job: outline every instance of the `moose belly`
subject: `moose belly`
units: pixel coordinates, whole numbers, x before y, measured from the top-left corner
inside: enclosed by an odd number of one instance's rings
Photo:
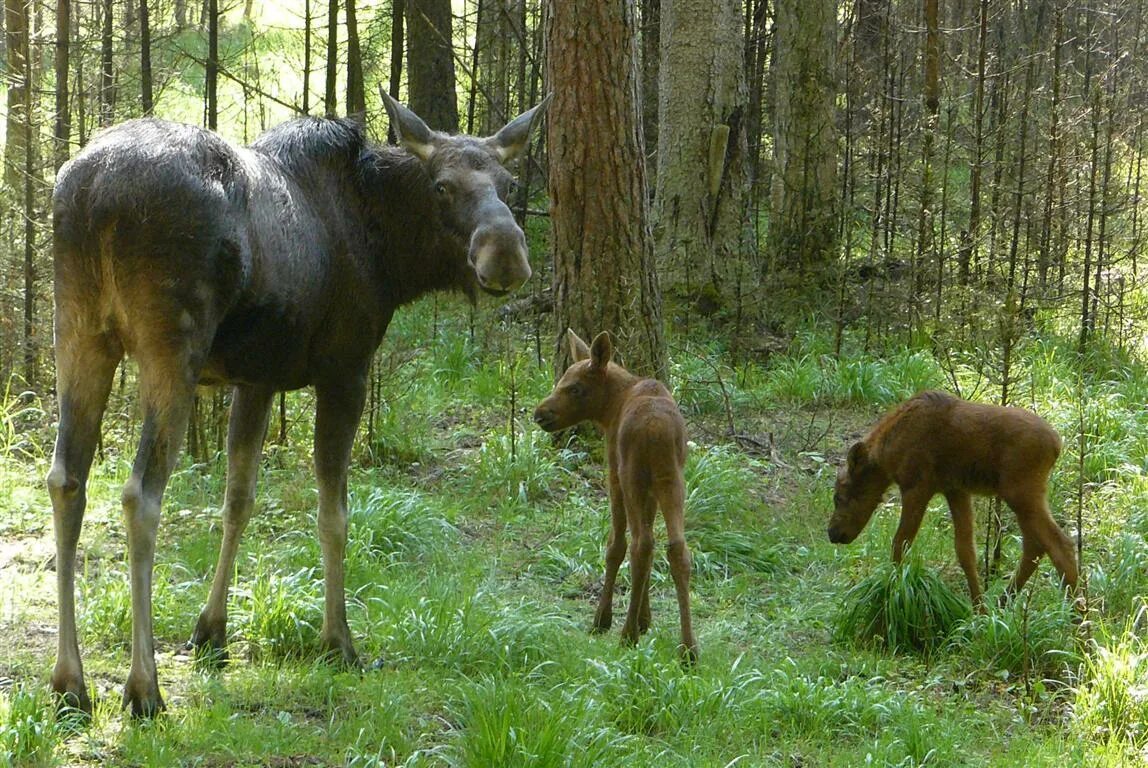
[[[310,335],[291,314],[272,307],[259,307],[230,314],[217,330],[208,359],[201,373],[201,382],[205,384],[254,384],[267,385],[279,390],[297,389],[310,384],[306,362]]]

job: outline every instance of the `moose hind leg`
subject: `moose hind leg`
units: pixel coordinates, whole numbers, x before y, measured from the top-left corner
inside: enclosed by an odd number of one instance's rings
[[[46,481],[52,504],[56,544],[56,565],[59,622],[57,659],[51,678],[51,689],[59,695],[61,705],[91,714],[92,705],[85,685],[77,634],[75,611],[75,584],[76,552],[86,505],[86,484],[99,436],[100,423],[122,349],[117,340],[107,335],[84,335],[71,328],[64,313],[57,311],[57,390],[59,406],[59,424],[52,464]]]
[[[188,645],[201,658],[220,663],[226,662],[227,625],[227,598],[240,540],[254,509],[255,492],[259,461],[268,423],[273,391],[269,389],[239,386],[234,389],[230,416],[227,449],[228,462],[227,481],[223,511],[223,534],[219,557],[209,598],[199,617]]]
[[[132,661],[124,692],[123,703],[135,717],[151,717],[163,710],[164,706],[159,689],[154,654],[152,588],[156,538],[165,488],[181,448],[191,408],[198,371],[188,344],[181,347],[183,354],[171,354],[167,345],[159,351],[145,349],[137,354],[140,363],[141,403],[144,415],[139,447],[133,465],[131,475],[123,490],[122,499],[129,548],[132,609]]]
[[[347,474],[353,440],[365,400],[365,372],[337,382],[329,382],[315,386],[317,399],[314,459],[319,489],[318,533],[321,547],[324,573],[325,609],[320,641],[325,653],[349,666],[359,666],[358,657],[353,645],[346,614],[344,564],[348,525],[347,498]]]
[[[624,485],[629,526],[631,535],[630,552],[631,576],[631,593],[627,617],[622,633],[622,640],[628,644],[636,644],[640,636],[649,627],[649,614],[648,595],[653,548],[653,520],[655,509],[655,501],[648,491],[632,491]]]
[[[617,574],[626,552],[627,519],[623,495],[616,476],[610,471],[610,504],[611,526],[605,553],[605,569],[602,590],[594,619],[593,630],[597,632],[605,632],[610,629],[612,622],[612,610],[614,591]]]
[[[698,646],[692,627],[689,586],[691,567],[690,553],[685,541],[684,528],[684,490],[680,478],[660,493],[660,503],[666,523],[668,541],[667,548],[667,557],[675,587],[679,613],[681,636],[681,645],[679,650],[684,663],[691,664],[696,663],[698,656]]]

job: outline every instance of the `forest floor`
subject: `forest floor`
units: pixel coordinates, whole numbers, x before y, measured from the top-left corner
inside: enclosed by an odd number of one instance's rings
[[[433,334],[425,310],[391,331],[383,351],[383,398],[352,466],[348,586],[350,621],[364,668],[349,671],[315,659],[322,597],[306,392],[290,397],[288,443],[267,447],[258,494],[258,511],[244,539],[230,605],[231,662],[221,671],[208,670],[182,650],[207,593],[219,543],[224,460],[182,463],[169,488],[160,534],[154,604],[160,680],[168,710],[153,722],[133,723],[118,705],[129,663],[130,613],[119,497],[135,443],[131,414],[105,433],[104,453],[93,470],[78,578],[81,645],[97,708],[89,724],[57,721],[46,688],[55,653],[55,582],[50,505],[42,485],[51,433],[47,416],[33,453],[0,464],[0,755],[18,764],[95,766],[558,765],[582,766],[1136,765],[1148,760],[1139,731],[1087,720],[1080,699],[1095,655],[1064,605],[1048,560],[1015,605],[964,622],[928,651],[892,651],[838,632],[851,588],[885,565],[899,510],[894,492],[853,546],[834,547],[825,536],[836,463],[880,409],[875,403],[831,407],[755,402],[747,373],[719,387],[705,384],[705,366],[675,368],[693,440],[688,470],[687,539],[694,557],[693,610],[702,658],[692,670],[678,664],[676,604],[661,546],[655,558],[651,629],[636,649],[619,645],[629,568],[623,565],[612,633],[588,632],[599,592],[608,517],[600,439],[590,435],[560,446],[529,423],[529,411],[550,386],[550,371],[493,343]],[[950,522],[936,499],[913,554],[962,597],[967,590],[952,553]],[[989,581],[991,605],[1020,554],[1014,526],[1008,526],[1001,572]],[[1125,619],[1115,607],[1097,622],[1116,627]],[[515,389],[514,429],[508,428],[510,381]],[[419,336],[440,339],[420,348]]]

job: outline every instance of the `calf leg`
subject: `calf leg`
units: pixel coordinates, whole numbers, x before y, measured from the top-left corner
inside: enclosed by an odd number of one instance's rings
[[[1006,592],[1009,596],[1021,590],[1034,571],[1041,555],[1046,552],[1061,575],[1063,584],[1075,594],[1078,584],[1078,568],[1072,541],[1055,522],[1048,507],[1044,489],[1019,491],[1004,499],[1015,512],[1022,532],[1023,554],[1016,573]]]
[[[639,490],[623,480],[626,508],[631,536],[630,553],[631,575],[631,593],[627,617],[622,633],[622,640],[629,644],[636,644],[641,634],[649,625],[648,595],[653,548],[653,537],[652,526],[656,502],[646,489]]]
[[[953,492],[946,495],[952,518],[954,529],[954,544],[958,561],[966,577],[972,603],[979,608],[983,603],[983,596],[979,582],[974,539],[974,515],[971,496],[966,492]]]
[[[347,473],[354,436],[365,400],[366,386],[365,371],[335,382],[325,382],[316,386],[317,406],[314,458],[319,489],[318,533],[322,552],[325,594],[325,610],[320,640],[325,652],[351,666],[358,666],[358,658],[353,645],[346,617],[344,563],[347,535]]]
[[[933,494],[933,489],[915,488],[901,488],[902,498],[902,510],[899,525],[894,535],[892,547],[892,558],[895,563],[901,563],[905,552],[913,542],[920,528],[929,501]]]
[[[199,654],[221,662],[226,660],[227,598],[240,540],[254,508],[255,491],[261,448],[266,432],[273,393],[271,389],[237,386],[234,390],[230,416],[227,451],[228,461],[227,485],[222,516],[224,528],[219,557],[209,598],[198,620],[188,645]]]
[[[685,663],[696,663],[698,656],[698,647],[692,628],[689,586],[691,565],[690,556],[684,537],[684,490],[681,478],[679,477],[659,493],[659,501],[665,521],[668,535],[667,556],[675,588],[679,612],[681,639],[680,652]]]
[[[46,480],[52,504],[56,544],[56,567],[59,621],[57,658],[51,678],[51,688],[61,697],[61,704],[91,714],[92,705],[85,684],[78,642],[75,612],[75,582],[76,552],[86,505],[86,484],[98,440],[100,423],[117,365],[122,356],[122,348],[113,337],[85,335],[72,327],[59,306],[56,325],[57,385],[59,424],[52,465]]]
[[[593,632],[607,632],[612,625],[612,605],[616,576],[626,552],[626,537],[627,523],[626,510],[622,491],[616,474],[611,467],[609,476],[611,527],[605,553],[605,570],[602,590],[594,619]]]

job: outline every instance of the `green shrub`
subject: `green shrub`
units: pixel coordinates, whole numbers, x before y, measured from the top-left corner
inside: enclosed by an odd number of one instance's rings
[[[909,556],[902,565],[886,562],[848,591],[844,597],[844,608],[837,619],[835,633],[838,640],[881,644],[893,651],[906,650],[931,651],[943,643],[961,620],[970,615],[970,606],[934,573],[923,566],[918,558]]]

